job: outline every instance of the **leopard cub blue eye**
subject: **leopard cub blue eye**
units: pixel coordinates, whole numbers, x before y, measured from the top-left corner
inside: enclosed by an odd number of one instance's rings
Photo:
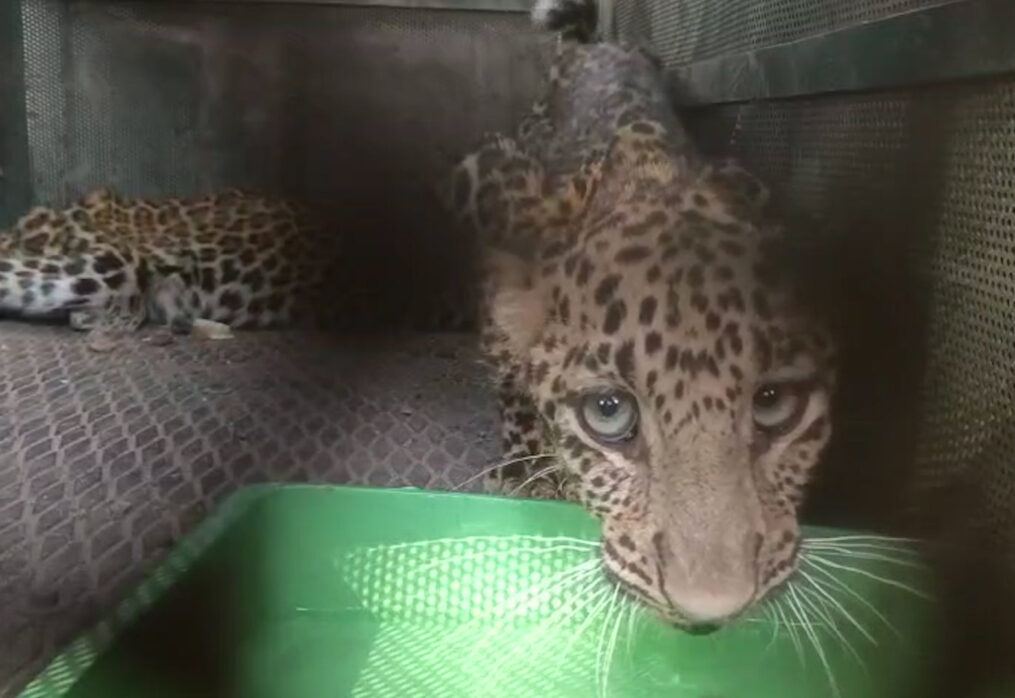
[[[582,397],[578,412],[582,426],[593,438],[606,443],[616,443],[626,441],[634,437],[637,431],[638,415],[637,401],[628,393],[623,391],[602,391],[589,393]]]
[[[756,427],[761,430],[769,432],[777,432],[791,429],[800,419],[806,406],[806,396],[801,385],[789,383],[782,384],[776,383],[768,383],[759,387],[753,395],[753,417]]]

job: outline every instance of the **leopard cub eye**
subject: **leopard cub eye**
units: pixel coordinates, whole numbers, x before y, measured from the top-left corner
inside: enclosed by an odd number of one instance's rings
[[[582,397],[578,412],[582,427],[594,438],[606,444],[616,444],[630,440],[636,435],[639,415],[636,399],[627,392],[616,390],[607,390],[588,393]]]
[[[773,434],[785,433],[794,427],[802,417],[807,403],[807,394],[803,385],[795,383],[768,383],[760,386],[755,392],[753,398],[753,417],[755,425],[759,430]]]

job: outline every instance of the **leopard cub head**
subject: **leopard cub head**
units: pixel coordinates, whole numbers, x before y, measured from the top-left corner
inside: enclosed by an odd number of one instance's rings
[[[694,171],[668,149],[658,124],[636,122],[617,137],[586,209],[535,258],[491,254],[489,276],[494,282],[490,315],[526,369],[528,391],[547,422],[559,456],[577,486],[583,504],[604,522],[603,556],[607,571],[629,591],[670,621],[685,626],[718,625],[738,616],[787,579],[795,570],[800,539],[797,515],[805,485],[830,435],[829,404],[835,381],[832,345],[823,328],[801,311],[772,258],[782,234],[753,214],[767,193],[751,176],[724,167]]]

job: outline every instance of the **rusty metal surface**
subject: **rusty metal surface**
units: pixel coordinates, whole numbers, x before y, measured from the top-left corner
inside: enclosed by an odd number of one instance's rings
[[[493,404],[470,338],[456,334],[353,339],[301,333],[245,333],[225,341],[181,340],[164,347],[142,341],[144,334],[110,355],[86,350],[82,336],[64,329],[0,322],[0,696],[13,695],[61,646],[94,621],[184,533],[228,493],[244,484],[273,480],[448,488],[464,483],[498,452]]]

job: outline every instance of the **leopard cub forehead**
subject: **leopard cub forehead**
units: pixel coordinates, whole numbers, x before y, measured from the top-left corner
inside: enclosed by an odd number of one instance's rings
[[[721,406],[735,399],[738,384],[783,365],[806,360],[806,345],[793,316],[785,290],[776,284],[765,231],[748,219],[737,216],[725,193],[706,181],[694,180],[680,184],[642,178],[629,183],[629,193],[620,204],[587,219],[581,234],[543,261],[541,271],[550,301],[550,330],[545,334],[552,352],[570,352],[560,368],[582,367],[587,378],[608,368],[632,387],[655,387],[665,375],[676,374],[705,383],[726,382],[730,387],[708,398]],[[671,386],[676,398],[688,387],[685,380]]]

